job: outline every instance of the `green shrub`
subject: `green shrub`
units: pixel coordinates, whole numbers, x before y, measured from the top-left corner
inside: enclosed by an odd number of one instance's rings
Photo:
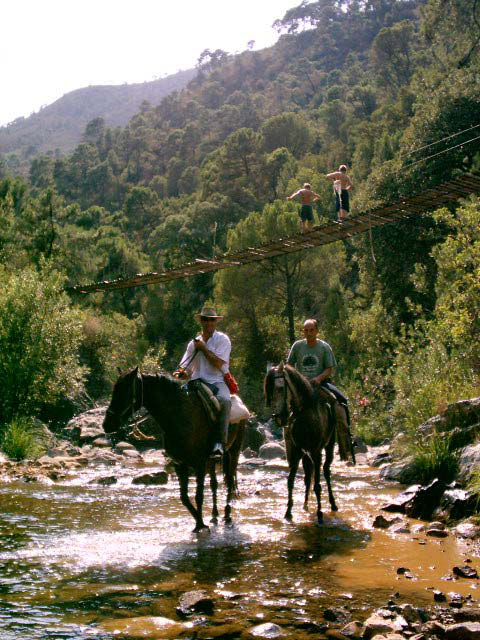
[[[480,517],[480,470],[478,467],[472,474],[468,484],[468,488],[471,492],[477,496],[476,512]]]
[[[30,420],[23,418],[15,418],[3,428],[0,438],[0,447],[5,454],[12,459],[17,461],[27,459],[34,459],[40,456],[45,450],[45,446],[43,434],[34,426]]]
[[[422,484],[426,484],[430,482],[436,477],[448,483],[454,479],[458,471],[458,454],[451,447],[451,439],[449,434],[434,432],[430,437],[424,441],[418,439],[410,445],[414,456],[414,462],[416,470],[416,480]]]
[[[52,402],[61,395],[72,395],[80,389],[84,372],[78,361],[77,355],[81,329],[78,314],[63,291],[63,277],[45,265],[41,272],[31,269],[26,269],[18,273],[10,274],[0,267],[0,414],[5,425],[16,417],[34,415],[44,403]]]

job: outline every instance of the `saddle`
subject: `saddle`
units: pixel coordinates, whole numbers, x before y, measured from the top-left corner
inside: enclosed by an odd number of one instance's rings
[[[191,380],[185,385],[186,391],[196,393],[202,404],[210,420],[215,423],[218,417],[220,410],[220,404],[211,388],[200,379]],[[230,424],[236,424],[251,417],[250,412],[237,394],[231,395],[231,401]]]

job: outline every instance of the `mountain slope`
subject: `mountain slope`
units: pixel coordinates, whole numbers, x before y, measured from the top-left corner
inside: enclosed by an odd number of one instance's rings
[[[156,104],[172,91],[183,89],[196,74],[196,70],[190,69],[154,81],[134,84],[91,86],[69,92],[55,102],[26,118],[19,118],[7,126],[0,128],[0,154],[16,154],[19,164],[38,154],[59,150],[62,154],[71,151],[79,142],[88,122],[98,117],[103,117],[107,126],[122,126],[127,124],[129,120],[139,109],[144,100]]]

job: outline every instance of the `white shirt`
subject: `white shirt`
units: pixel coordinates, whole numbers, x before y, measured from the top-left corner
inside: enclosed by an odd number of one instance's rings
[[[210,351],[225,363],[220,370],[210,364],[204,354],[198,350],[194,357],[195,349],[195,345],[193,340],[189,342],[186,351],[181,360],[180,365],[186,367],[191,373],[191,379],[201,378],[207,382],[212,383],[223,382],[223,374],[228,371],[231,348],[231,344],[230,340],[226,334],[215,330],[213,334],[206,342],[206,347]]]

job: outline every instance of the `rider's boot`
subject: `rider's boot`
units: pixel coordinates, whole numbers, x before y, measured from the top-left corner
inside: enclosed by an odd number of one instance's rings
[[[216,426],[216,434],[215,441],[210,458],[215,459],[221,459],[225,451],[228,438],[228,429],[230,417],[230,403],[222,403]]]

